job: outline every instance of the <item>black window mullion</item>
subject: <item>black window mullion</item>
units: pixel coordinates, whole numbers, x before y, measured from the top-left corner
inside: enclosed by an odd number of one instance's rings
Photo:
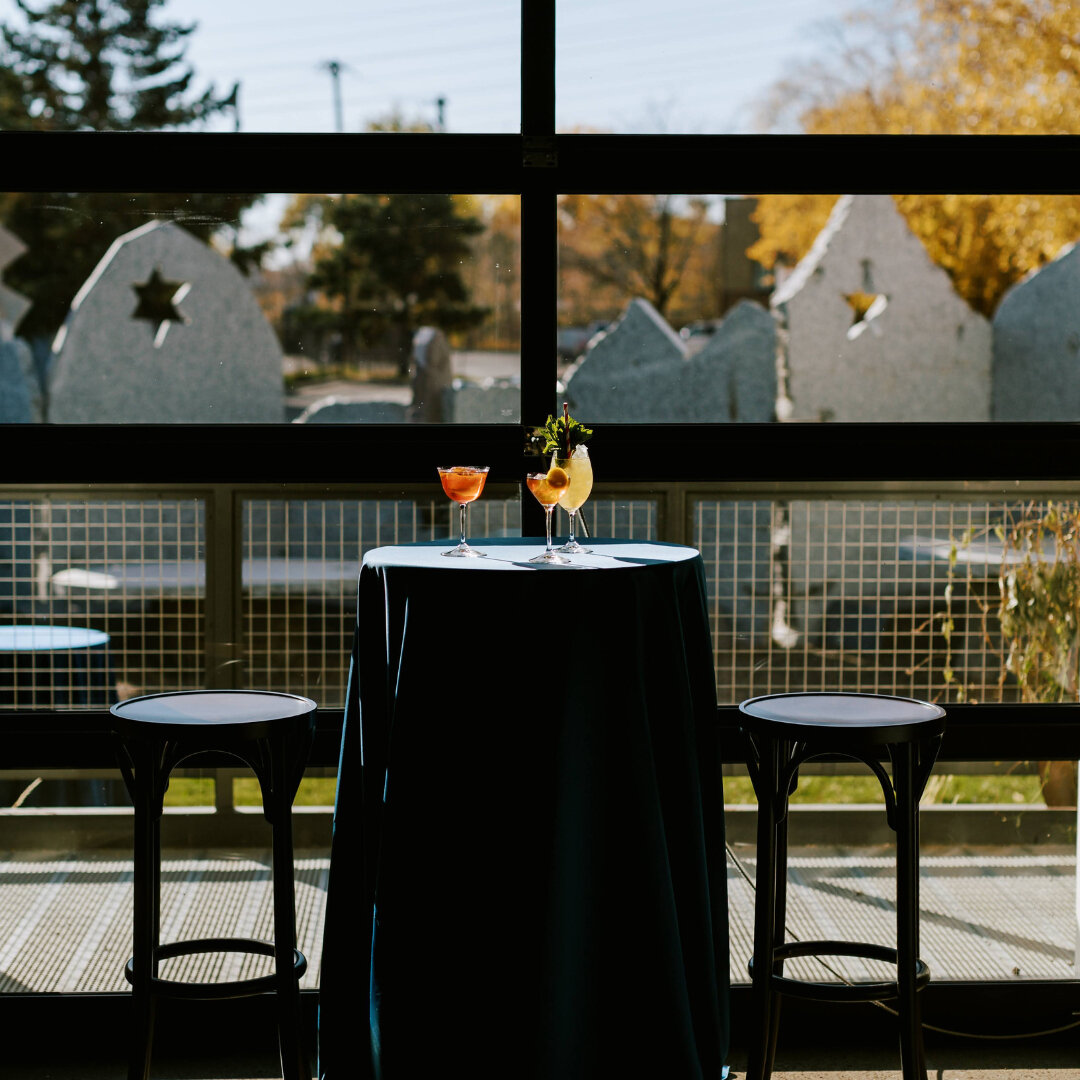
[[[521,0],[521,94],[522,168],[521,205],[521,420],[525,426],[542,424],[553,408],[557,368],[557,325],[558,259],[555,178],[558,174],[555,138],[555,0]],[[540,535],[544,529],[543,511],[532,498],[524,494],[522,504],[522,535]]]
[[[521,132],[527,139],[553,137],[555,129],[555,0],[522,0],[521,11]]]

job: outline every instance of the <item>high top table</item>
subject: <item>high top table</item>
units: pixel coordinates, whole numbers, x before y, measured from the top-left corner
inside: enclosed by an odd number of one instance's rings
[[[702,560],[696,550],[672,545],[589,540],[593,555],[574,556],[572,568],[529,565],[543,541],[469,539],[487,558],[444,558],[448,541],[374,549],[363,560],[338,783],[320,992],[320,1076],[328,1080],[402,1080],[461,1072],[471,1078],[565,1080],[631,1075],[680,1080],[718,1077],[728,1049],[728,955],[725,851],[714,679]]]

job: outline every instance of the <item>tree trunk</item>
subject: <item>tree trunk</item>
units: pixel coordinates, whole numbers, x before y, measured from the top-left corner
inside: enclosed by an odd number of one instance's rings
[[[1039,777],[1045,802],[1048,807],[1066,807],[1071,808],[1077,806],[1078,779],[1078,763],[1074,761],[1040,761],[1038,765]]]

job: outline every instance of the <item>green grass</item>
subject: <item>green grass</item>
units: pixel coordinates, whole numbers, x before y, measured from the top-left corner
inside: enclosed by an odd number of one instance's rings
[[[1033,775],[949,776],[933,775],[923,800],[941,804],[967,804],[1008,803],[1041,805],[1043,801],[1037,777]],[[792,803],[879,803],[884,800],[877,779],[869,776],[802,776]],[[173,778],[164,802],[169,806],[213,805],[214,793],[213,781],[207,778]],[[297,795],[294,805],[315,806],[333,806],[337,780],[331,778],[304,778]],[[733,804],[754,804],[756,800],[748,777],[724,777],[725,802]],[[234,798],[237,805],[250,806],[262,805],[258,782],[253,776],[234,780]]]
[[[214,781],[209,778],[172,778],[165,799],[165,805],[174,807],[214,805]],[[333,806],[337,779],[332,778],[305,778],[301,784],[293,805]],[[261,795],[258,782],[254,777],[241,777],[234,780],[234,802],[240,806],[261,806]]]
[[[1043,801],[1038,777],[1033,775],[992,775],[988,776],[968,775],[957,776],[933,775],[923,801],[939,804],[976,804],[997,803],[1042,805]],[[801,776],[796,792],[790,800],[793,804],[802,803],[842,804],[883,802],[883,795],[877,780],[872,776]],[[725,802],[731,804],[755,804],[756,800],[749,777],[724,777]]]

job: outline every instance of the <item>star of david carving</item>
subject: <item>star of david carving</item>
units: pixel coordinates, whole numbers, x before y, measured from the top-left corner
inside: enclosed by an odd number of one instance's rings
[[[881,335],[881,326],[874,321],[885,311],[888,304],[888,296],[883,293],[858,292],[842,295],[853,311],[853,321],[847,332],[847,339],[854,340],[868,328],[877,336]]]
[[[148,321],[154,325],[154,348],[159,348],[163,343],[172,322],[188,322],[186,317],[177,307],[191,289],[190,283],[171,281],[162,277],[159,269],[155,267],[146,282],[132,286],[138,297],[138,303],[131,317]]]

